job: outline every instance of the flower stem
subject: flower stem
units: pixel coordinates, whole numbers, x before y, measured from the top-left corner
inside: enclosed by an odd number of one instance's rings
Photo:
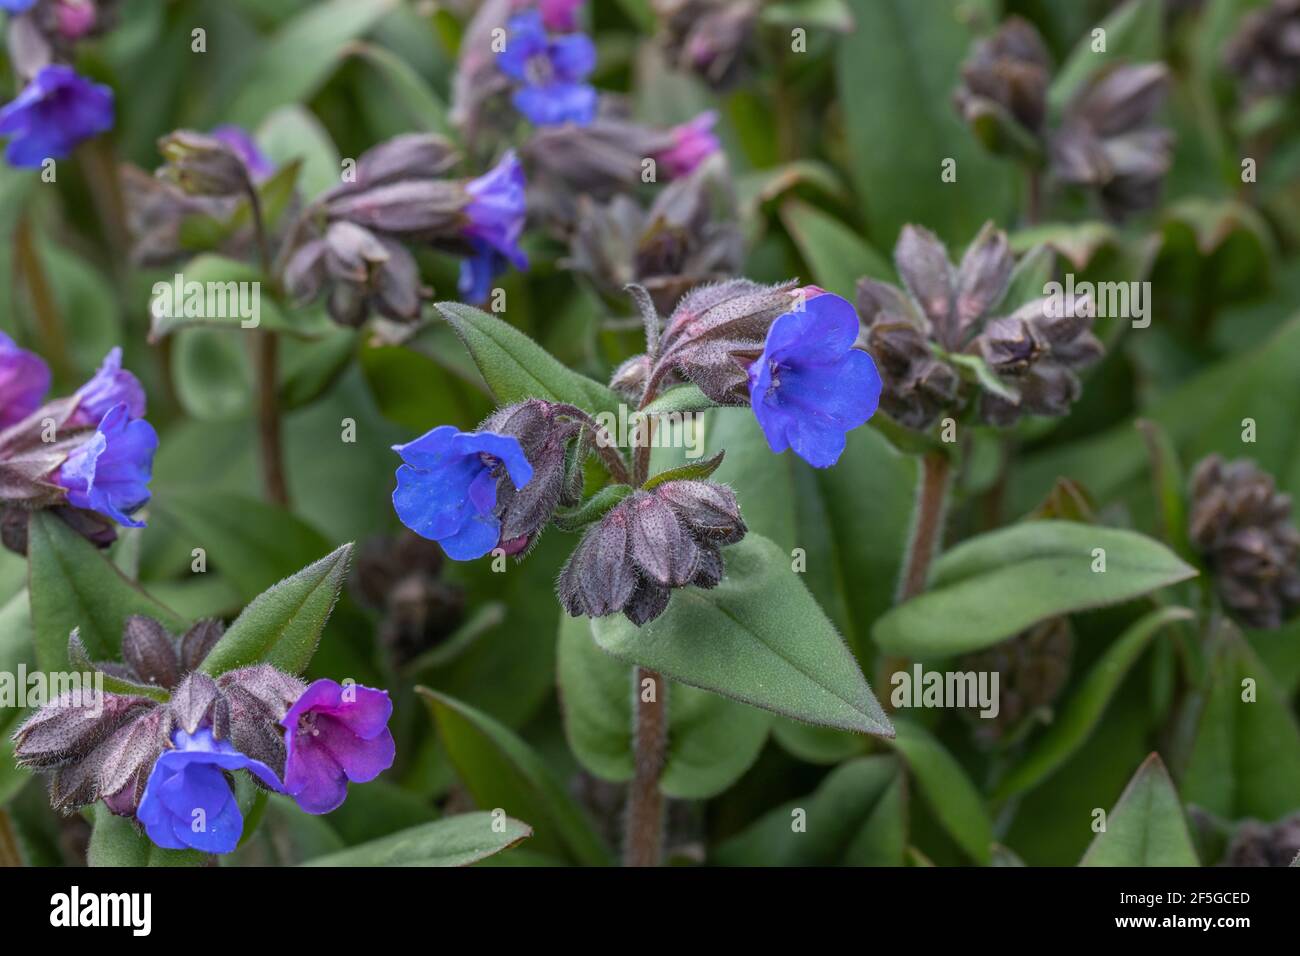
[[[925,588],[931,562],[938,548],[945,518],[951,467],[949,456],[939,451],[931,451],[922,458],[922,476],[915,517],[907,551],[907,560],[899,595],[899,604],[917,595]]]
[[[657,672],[640,666],[633,669],[635,704],[634,729],[634,775],[630,786],[627,811],[624,852],[624,865],[635,867],[650,867],[659,865],[662,849],[663,799],[659,786],[659,779],[664,763],[667,738],[665,688],[663,680]],[[651,699],[647,701],[647,689],[651,690]]]
[[[258,393],[258,428],[264,488],[269,501],[286,508],[290,504],[285,473],[278,387],[278,363],[279,339],[275,332],[257,330],[253,343],[254,362]],[[279,291],[279,284],[274,271],[269,239],[260,198],[255,185],[250,180],[246,187],[250,204],[262,273],[276,295]]]
[[[22,867],[24,863],[8,811],[0,807],[0,867]]]
[[[57,301],[39,253],[29,211],[19,216],[14,237],[15,269],[23,278],[37,323],[43,350],[58,374],[64,377],[70,376],[73,372],[67,349],[67,341]]]

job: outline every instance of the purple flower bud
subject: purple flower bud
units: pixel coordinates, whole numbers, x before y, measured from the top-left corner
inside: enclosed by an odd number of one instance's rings
[[[143,683],[171,689],[179,682],[181,673],[180,665],[173,640],[159,621],[137,615],[128,618],[124,627],[122,642],[122,655],[125,663]]]
[[[470,560],[485,555],[499,544],[501,523],[496,514],[498,481],[504,473],[517,489],[527,486],[534,472],[517,438],[486,432],[462,433],[452,426],[439,426],[412,442],[394,447],[405,463],[397,469],[397,487],[393,494],[393,505],[402,523],[421,536],[439,542],[448,556],[455,560]]]
[[[52,477],[52,481],[66,489],[68,502],[75,507],[97,512],[127,527],[143,527],[143,523],[128,517],[150,499],[148,484],[151,477],[153,457],[158,445],[158,437],[152,426],[142,419],[131,421],[128,406],[123,403],[113,407],[103,418],[95,431],[85,442],[74,449]]]
[[[5,153],[7,161],[15,167],[40,168],[45,160],[66,158],[79,143],[111,128],[114,120],[113,93],[108,87],[93,83],[78,75],[70,66],[50,65],[41,68],[19,96],[0,110],[0,136],[11,137]]]
[[[853,347],[859,332],[859,318],[849,301],[830,293],[807,298],[804,310],[785,313],[771,325],[761,357],[749,369],[751,405],[773,452],[780,453],[788,447],[814,467],[828,467],[836,462],[844,450],[846,432],[865,423],[878,409],[882,382],[870,355]]]
[[[80,388],[75,395],[75,408],[68,419],[68,424],[74,427],[92,427],[99,423],[114,406],[124,403],[130,420],[140,419],[145,415],[146,401],[144,390],[136,376],[122,368],[122,349],[115,346],[108,354],[92,379]]]
[[[575,33],[548,37],[542,13],[531,9],[512,17],[508,23],[505,49],[497,55],[497,64],[501,71],[520,84],[513,95],[514,106],[534,124],[541,126],[569,123],[584,125],[596,118],[597,96],[595,89],[583,82],[595,68],[596,54],[594,46],[587,36]]]
[[[179,642],[179,652],[181,668],[186,672],[197,669],[224,633],[224,625],[219,619],[205,619],[194,624],[182,636]]]
[[[251,136],[242,127],[227,124],[215,128],[210,132],[211,137],[229,147],[243,163],[250,177],[254,182],[259,183],[269,178],[275,172],[276,166],[259,148]]]
[[[692,70],[716,90],[733,86],[741,76],[743,61],[750,44],[761,6],[756,0],[654,0],[654,8],[661,21],[668,58],[682,69]]]
[[[0,430],[24,419],[39,406],[50,385],[51,375],[48,366],[38,355],[18,347],[8,335],[0,331]]]
[[[214,679],[205,673],[195,671],[189,674],[173,689],[168,705],[175,726],[189,734],[194,734],[204,727],[210,728],[214,737],[223,739],[229,736],[229,706]]]
[[[387,725],[392,713],[392,705],[387,692],[352,684],[344,686],[323,678],[312,683],[289,709],[279,724],[285,729],[286,762],[284,790],[307,812],[317,814],[327,813],[338,807],[346,797],[347,782],[369,782],[393,764],[396,746]]]
[[[165,750],[157,760],[146,784],[137,815],[149,838],[158,846],[170,849],[194,849],[209,853],[227,853],[235,850],[243,830],[243,818],[225,775],[229,771],[246,769],[274,791],[282,790],[281,784],[269,767],[240,753],[229,741],[216,739],[211,729],[201,728],[191,735],[178,728],[172,735],[172,749]]]
[[[106,693],[94,700],[88,700],[89,692],[78,699],[66,694],[42,707],[24,722],[13,735],[15,758],[20,765],[34,769],[50,769],[73,761],[87,754],[118,728],[152,706],[154,702],[145,698]]]
[[[77,40],[89,34],[97,25],[97,12],[93,0],[56,0],[55,12],[60,36],[66,40]]]
[[[721,148],[718,137],[712,132],[717,120],[717,114],[709,110],[688,122],[672,128],[673,145],[655,156],[657,163],[662,166],[669,177],[676,178],[689,175],[710,157],[719,152]]]
[[[602,617],[622,611],[637,627],[660,615],[668,605],[672,589],[689,585],[705,588],[715,587],[724,575],[720,546],[737,542],[747,533],[733,492],[724,486],[702,481],[684,480],[665,483],[648,492],[639,490],[626,497],[586,533],[564,567],[557,582],[557,594],[563,607],[572,616]]]

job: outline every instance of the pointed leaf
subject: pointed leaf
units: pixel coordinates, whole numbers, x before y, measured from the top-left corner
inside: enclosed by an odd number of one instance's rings
[[[533,850],[565,857],[583,865],[605,865],[610,862],[609,853],[577,804],[571,798],[538,755],[511,730],[483,712],[426,688],[416,689],[426,699],[447,753],[461,780],[481,810],[504,809],[507,813],[528,816],[536,830]]]
[[[724,549],[726,576],[712,591],[691,587],[675,590],[667,611],[639,629],[620,614],[595,620],[593,629],[597,643],[615,658],[653,669],[673,679],[814,724],[887,736],[893,731],[846,644],[792,569],[789,556],[770,540],[752,532],[738,544]]]
[[[117,659],[126,618],[138,614],[157,619],[174,632],[186,623],[127,579],[105,555],[50,512],[33,513],[29,525],[29,548],[31,615],[37,661],[43,671],[66,670],[68,637],[77,628],[89,654],[97,660]]]
[[[214,675],[256,663],[269,663],[289,673],[301,673],[309,663],[336,602],[345,579],[353,547],[349,543],[270,588],[249,604],[212,649],[200,667],[203,672]]]
[[[473,812],[430,822],[367,843],[306,861],[305,866],[348,867],[402,866],[456,867],[467,866],[512,847],[532,836],[532,829],[526,824],[508,817],[501,821],[491,812]]]
[[[1047,618],[1123,602],[1195,576],[1197,572],[1159,542],[1133,532],[1061,521],[1031,521],[979,536],[954,548],[935,562],[928,591],[890,611],[878,621],[873,633],[881,650],[919,657],[957,654],[990,646]],[[1095,549],[1104,549],[1105,571],[1092,569],[1101,566]]]
[[[979,864],[989,865],[993,833],[992,821],[982,798],[961,766],[934,736],[915,721],[895,718],[896,735],[893,747],[902,754],[917,782],[921,793],[938,819],[961,847]]]
[[[1133,867],[1195,867],[1199,864],[1177,792],[1159,755],[1153,752],[1138,770],[1106,818],[1106,830],[1097,835],[1080,862],[1080,866]]]
[[[472,307],[454,302],[442,302],[435,305],[467,347],[493,394],[502,405],[511,404],[530,398],[569,403],[590,412],[617,411],[620,398],[609,388],[566,367],[525,334],[502,320]]]

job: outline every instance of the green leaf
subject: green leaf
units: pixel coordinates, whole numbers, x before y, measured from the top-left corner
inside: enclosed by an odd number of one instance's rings
[[[870,756],[848,761],[830,773],[813,793],[774,808],[742,832],[726,841],[711,855],[710,863],[724,866],[902,866],[907,834],[905,815],[905,780],[896,759],[886,756]],[[805,829],[795,830],[796,821],[801,821]]]
[[[715,403],[695,384],[684,384],[668,389],[638,412],[639,415],[650,416],[664,414],[702,411],[715,407]]]
[[[667,469],[651,476],[644,484],[643,488],[648,490],[666,482],[678,480],[701,480],[709,478],[718,468],[722,463],[726,452],[720,452],[709,458],[695,461],[673,468]]]
[[[582,811],[536,753],[511,730],[483,712],[424,687],[416,689],[426,700],[449,758],[478,807],[485,809],[503,809],[508,813],[528,817],[536,831],[533,850],[565,857],[583,865],[606,865],[611,861],[607,850]]]
[[[566,617],[561,618],[557,651],[558,676],[566,736],[574,754],[586,769],[601,779],[622,783],[633,778],[633,670],[597,648],[588,619]],[[659,787],[667,796],[684,799],[708,799],[728,789],[751,767],[761,751],[772,718],[764,712],[687,685],[666,681],[665,697],[668,716],[667,750]]]
[[[995,314],[1010,314],[1020,307],[1045,295],[1045,287],[1054,274],[1055,258],[1053,248],[1044,242],[1031,248],[1016,262],[1005,292]]]
[[[1097,835],[1080,862],[1080,866],[1126,867],[1196,867],[1199,863],[1176,790],[1159,755],[1153,752],[1142,764],[1106,818],[1106,830]]]
[[[957,654],[990,646],[1047,618],[1123,602],[1195,576],[1197,572],[1160,543],[1134,532],[1059,521],[1031,521],[969,539],[943,556],[934,564],[928,591],[890,611],[878,621],[873,633],[882,651],[920,657]],[[1105,571],[1094,571],[1097,548],[1105,551]]]
[[[1104,65],[1121,60],[1132,62],[1160,60],[1163,43],[1163,0],[1130,0],[1106,17],[1096,28],[1104,31],[1105,51],[1093,51],[1093,30],[1081,37],[1057,73],[1048,91],[1049,106],[1054,110],[1062,109],[1078,89]]]
[[[903,757],[919,785],[920,791],[940,822],[966,853],[983,866],[990,864],[993,835],[992,822],[983,799],[961,766],[934,736],[913,720],[895,717],[896,736],[892,745]]]
[[[98,660],[118,658],[123,628],[128,617],[141,614],[155,619],[174,632],[186,625],[177,615],[142,591],[137,585],[126,579],[105,555],[50,512],[34,512],[29,522],[29,548],[31,613],[36,659],[43,671],[67,670],[67,648],[70,633],[78,628],[89,655]]]
[[[24,589],[16,594],[0,607],[0,674],[16,675],[21,667],[32,672],[36,667],[28,595]],[[13,757],[14,744],[12,734],[26,713],[14,706],[0,708],[0,807],[4,806],[30,779],[30,771],[18,767]]]
[[[723,550],[726,575],[717,587],[708,591],[690,587],[675,590],[666,612],[639,629],[620,614],[592,622],[597,643],[615,658],[655,670],[672,679],[814,724],[886,736],[891,734],[891,726],[845,643],[791,568],[790,557],[770,540],[751,532],[739,543]]]
[[[566,367],[526,335],[500,319],[466,305],[444,301],[435,305],[467,347],[494,396],[503,405],[534,398],[572,404],[589,412],[617,411],[620,398],[609,388]]]
[[[1271,821],[1294,811],[1300,788],[1300,729],[1288,701],[1258,658],[1236,630],[1228,626],[1219,632],[1219,644],[1211,669],[1214,679],[1200,712],[1190,755],[1181,776],[1182,800],[1229,819],[1254,818]]]
[[[242,603],[252,601],[268,587],[311,561],[313,557],[328,550],[329,544],[321,534],[299,518],[283,509],[246,496],[220,491],[188,489],[161,489],[154,498],[152,508],[156,519],[168,536],[185,544],[185,551],[200,547],[204,550],[208,573],[218,573],[238,589]]]
[[[396,101],[403,107],[416,130],[453,136],[454,132],[445,103],[419,72],[399,56],[389,50],[371,43],[356,43],[352,49],[352,54],[370,64],[388,85]]]
[[[858,279],[865,276],[884,281],[894,281],[895,275],[890,262],[845,224],[817,208],[795,199],[788,199],[779,206],[781,219],[811,271],[811,279],[826,290],[853,300]]]
[[[114,815],[102,804],[97,804],[93,811],[93,828],[87,852],[87,863],[93,867],[178,867],[203,865],[208,856],[195,850],[171,850],[158,847],[143,834],[131,819]]]
[[[764,5],[760,16],[764,22],[782,26],[812,27],[829,29],[839,32],[850,32],[855,25],[847,0],[783,0]]]
[[[508,817],[500,820],[491,812],[475,812],[450,817],[424,824],[345,850],[308,860],[304,865],[340,867],[411,866],[457,867],[470,865],[514,846],[533,835],[532,829],[526,824]]]
[[[858,196],[864,207],[872,244],[878,249],[891,249],[903,224],[922,223],[950,244],[966,244],[986,220],[1004,221],[1014,201],[1014,165],[989,156],[959,120],[950,102],[973,37],[962,17],[963,0],[849,0],[856,30],[836,43],[837,85]],[[942,182],[943,163],[950,159],[956,162],[957,182]]]
[[[310,661],[345,580],[353,546],[347,544],[270,588],[249,604],[212,649],[199,669],[213,676],[257,663],[270,663],[289,673],[300,674]]]
[[[998,785],[992,799],[999,802],[1035,786],[1061,766],[1086,742],[1100,721],[1110,701],[1155,634],[1172,623],[1194,619],[1194,613],[1182,607],[1168,607],[1150,612],[1125,630],[1102,654],[1048,728],[1034,743],[1029,751]]]
[[[276,108],[289,103],[306,101],[322,86],[338,65],[351,43],[368,32],[381,18],[396,6],[396,0],[324,0],[309,6],[275,33],[261,50],[229,109],[229,121],[253,129]]]
[[[301,163],[300,184],[305,197],[312,198],[339,184],[341,180],[341,165],[338,150],[328,132],[314,114],[297,103],[283,107],[270,114],[258,129],[256,138],[259,146],[268,159],[278,166],[297,161]]]

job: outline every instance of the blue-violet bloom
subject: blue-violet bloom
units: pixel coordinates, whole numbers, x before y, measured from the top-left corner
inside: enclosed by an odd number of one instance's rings
[[[586,0],[539,0],[538,4],[544,24],[549,30],[563,32],[575,30],[577,25],[576,15],[577,11]]]
[[[208,134],[234,151],[244,164],[252,180],[256,183],[261,183],[275,172],[275,164],[263,153],[249,134],[242,127],[227,124],[215,128]]]
[[[522,271],[528,268],[528,258],[519,246],[526,219],[526,183],[523,167],[513,152],[507,152],[491,171],[466,183],[465,191],[471,198],[464,210],[467,221],[461,232],[475,250],[462,264],[459,292],[469,302],[484,302],[490,293],[492,280],[510,264]]]
[[[52,477],[52,481],[66,489],[68,502],[75,507],[94,511],[128,527],[143,527],[144,523],[128,517],[151,499],[148,484],[151,478],[153,458],[158,446],[158,437],[152,426],[142,419],[132,420],[127,403],[120,403],[107,412],[92,435],[73,450]]]
[[[0,0],[0,8],[11,13],[22,13],[33,7],[38,0]]]
[[[77,144],[111,128],[114,120],[113,92],[107,87],[80,77],[70,66],[50,65],[41,69],[19,95],[0,110],[0,136],[11,137],[6,149],[6,160],[15,167],[39,168],[47,158],[66,158]]]
[[[0,332],[0,429],[20,421],[37,409],[50,386],[51,374],[47,364],[37,355],[21,348],[5,333]]]
[[[346,796],[348,782],[368,782],[392,765],[395,754],[394,741],[387,725],[392,712],[392,705],[387,692],[354,684],[341,685],[333,680],[321,679],[312,683],[289,709],[280,723],[285,730],[286,758],[284,788],[303,810],[315,814],[328,813],[341,805]]]
[[[751,405],[774,454],[789,448],[814,467],[828,467],[836,462],[846,446],[845,433],[865,423],[877,411],[882,383],[871,355],[854,348],[860,321],[852,305],[844,298],[815,289],[805,290],[804,308],[780,315],[769,328],[761,357],[751,365],[748,373]]]
[[[191,848],[209,853],[229,853],[237,847],[243,828],[243,817],[223,771],[249,770],[275,791],[283,788],[271,767],[241,753],[227,740],[216,740],[210,728],[201,727],[192,736],[179,728],[172,736],[173,749],[164,750],[155,763],[145,787],[136,816],[151,840],[160,847],[171,849]]]
[[[437,541],[453,560],[471,560],[485,555],[498,545],[501,521],[494,513],[497,501],[497,483],[502,468],[518,490],[532,479],[533,469],[516,437],[487,432],[464,433],[444,424],[409,443],[393,447],[405,463],[397,469],[397,486],[392,499],[396,513],[405,526],[423,537]]]
[[[78,390],[75,396],[77,405],[68,420],[71,426],[93,426],[101,422],[110,410],[118,404],[125,404],[131,420],[142,418],[145,414],[146,400],[144,389],[134,374],[122,368],[122,349],[115,346],[107,355],[94,376]]]
[[[516,108],[535,125],[543,126],[570,123],[587,126],[596,117],[597,95],[595,89],[584,81],[596,67],[595,47],[586,35],[577,33],[549,36],[541,12],[530,10],[512,17],[508,23],[505,49],[497,55],[498,66],[505,74],[523,85],[514,92],[512,100]]]

